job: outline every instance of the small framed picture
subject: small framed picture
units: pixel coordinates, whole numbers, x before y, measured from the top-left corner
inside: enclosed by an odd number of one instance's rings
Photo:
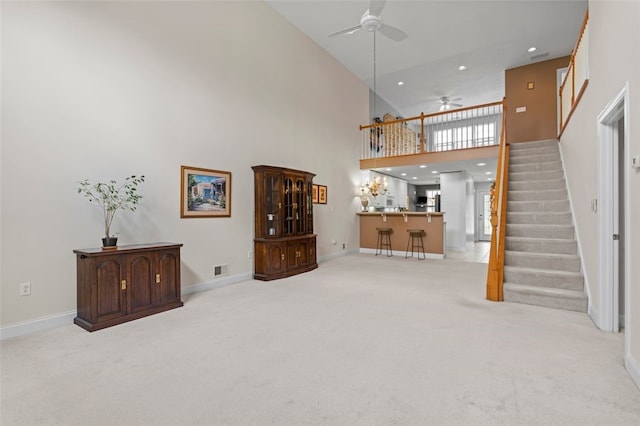
[[[192,218],[231,217],[231,172],[185,166],[181,166],[181,197],[180,218]]]
[[[322,185],[318,185],[318,203],[321,204],[327,204],[327,186]]]
[[[318,202],[318,185],[314,184],[312,186],[312,203],[317,204]]]

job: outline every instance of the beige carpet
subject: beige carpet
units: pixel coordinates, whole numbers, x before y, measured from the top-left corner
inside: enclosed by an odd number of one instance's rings
[[[488,302],[484,298],[486,264],[352,255],[325,262],[314,272],[273,282],[249,281],[185,297],[185,307],[93,333],[72,325],[1,342],[2,425],[511,425],[640,425],[640,393],[623,367],[623,335],[601,333],[585,314],[514,304]]]

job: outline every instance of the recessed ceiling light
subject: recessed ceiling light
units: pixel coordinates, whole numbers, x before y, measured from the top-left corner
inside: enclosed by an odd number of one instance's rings
[[[401,173],[401,176],[405,176],[408,174],[406,173]]]
[[[488,175],[492,174],[493,173],[489,171],[487,172],[484,173]]]
[[[428,166],[426,165],[421,165],[418,167],[422,168],[426,168]]]
[[[397,84],[400,86],[404,85],[404,82],[403,81],[399,81]]]
[[[440,172],[437,171],[436,170],[432,171],[432,174],[436,174]]]
[[[393,169],[389,168],[384,169],[387,171],[391,171]]]
[[[462,65],[461,64],[458,68],[459,71],[463,71],[466,70],[466,66]]]
[[[411,178],[414,180],[416,180],[418,178],[414,176],[414,177]]]
[[[487,180],[491,182],[491,181],[495,180],[492,178],[488,178]]]
[[[528,49],[528,53],[529,51],[530,53],[535,51],[538,49],[535,47],[531,47]]]
[[[485,163],[478,163],[477,166],[484,166],[487,164]]]

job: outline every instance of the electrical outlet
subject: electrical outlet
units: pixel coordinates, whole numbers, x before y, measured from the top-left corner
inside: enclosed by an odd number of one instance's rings
[[[20,283],[19,286],[19,295],[22,296],[29,296],[31,293],[31,282],[27,282],[23,283]]]

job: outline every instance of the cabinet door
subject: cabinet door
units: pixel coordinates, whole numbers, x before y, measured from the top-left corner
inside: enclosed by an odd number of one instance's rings
[[[111,256],[104,258],[96,258],[95,263],[92,268],[91,273],[91,301],[92,305],[91,314],[91,322],[96,322],[105,321],[126,315],[126,272],[125,268],[126,260],[126,256]]]
[[[304,212],[306,217],[305,226],[305,234],[313,234],[313,213],[312,190],[312,179],[308,178],[306,181],[306,190],[305,197],[306,203]]]
[[[136,254],[129,256],[129,273],[127,291],[128,313],[133,313],[146,310],[152,307],[153,303],[154,279],[154,254],[149,252]]]
[[[306,186],[305,179],[302,175],[295,178],[295,198],[295,234],[304,234],[306,231],[306,214],[305,216],[306,208]]]
[[[159,306],[180,300],[180,263],[178,250],[169,250],[156,253],[156,264],[155,288],[156,288],[154,305]]]
[[[290,176],[285,176],[283,180],[284,186],[284,202],[283,204],[284,224],[283,235],[293,235],[295,232],[295,216],[296,210],[295,201],[295,180]]]
[[[267,257],[267,274],[272,274],[285,273],[287,270],[286,256],[285,251],[286,243],[269,243],[266,245]]]
[[[292,270],[298,267],[298,256],[299,258],[298,249],[298,244],[294,241],[287,243],[286,247],[287,255],[287,267]]]
[[[263,177],[264,193],[264,206],[263,217],[260,222],[264,224],[264,229],[256,230],[257,235],[276,237],[282,235],[282,216],[281,212],[282,208],[282,174],[265,172]]]
[[[301,240],[297,242],[298,258],[298,267],[304,267],[310,265],[310,244],[309,240]]]

